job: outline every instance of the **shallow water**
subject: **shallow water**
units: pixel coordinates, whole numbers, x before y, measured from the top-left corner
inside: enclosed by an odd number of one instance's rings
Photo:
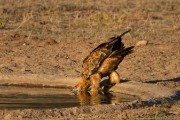
[[[15,109],[34,108],[41,108],[39,109],[48,108],[65,108],[79,106],[89,105],[106,104],[118,104],[122,102],[127,102],[135,100],[139,99],[138,98],[134,96],[118,93],[113,93],[104,95],[100,94],[96,95],[93,96],[88,93],[83,93],[76,95],[73,94],[70,89],[49,88],[37,88],[17,87],[13,87],[1,86],[0,89],[0,109]]]

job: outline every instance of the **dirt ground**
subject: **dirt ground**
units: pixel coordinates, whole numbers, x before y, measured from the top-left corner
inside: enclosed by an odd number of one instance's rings
[[[136,1],[126,0],[114,0],[110,1],[96,0],[75,0],[71,1],[61,0],[29,0],[25,1],[17,0],[0,0],[0,74],[34,74],[59,75],[71,77],[79,77],[81,65],[83,60],[96,46],[105,41],[110,37],[120,34],[130,28],[133,30],[122,39],[126,46],[135,45],[140,41],[147,41],[148,44],[136,46],[133,54],[127,56],[118,68],[118,72],[122,80],[131,80],[149,83],[151,84],[176,88],[178,90],[180,90],[180,9],[180,0],[151,0],[147,1],[141,0]],[[0,119],[70,119],[80,118],[85,119],[113,119],[111,118],[120,119],[176,119],[180,118],[180,104],[178,100],[172,103],[151,106],[137,107],[129,107],[124,104],[124,110],[122,110],[120,105],[103,105],[79,107],[68,109],[49,109],[39,110],[35,109],[13,110],[8,110],[0,109]]]

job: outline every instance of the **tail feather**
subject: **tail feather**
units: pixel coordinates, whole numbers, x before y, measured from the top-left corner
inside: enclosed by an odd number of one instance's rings
[[[113,45],[112,51],[114,51],[120,49],[124,49],[124,45],[122,41],[122,36],[123,36],[132,30],[130,30],[130,29],[126,31],[120,35],[115,37],[110,38],[108,43],[108,47],[111,48]]]
[[[122,37],[123,36],[127,33],[131,31],[131,29],[130,29],[126,31],[117,37]]]
[[[119,39],[121,40],[121,36],[122,37],[126,34],[132,30],[130,29],[124,32],[120,35],[113,37],[109,38],[109,40],[107,41],[112,42],[116,40]]]

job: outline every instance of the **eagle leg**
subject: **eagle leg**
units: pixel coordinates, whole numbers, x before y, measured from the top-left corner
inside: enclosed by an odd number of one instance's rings
[[[99,73],[96,73],[90,76],[91,85],[91,89],[90,91],[91,95],[99,94],[98,93],[98,91],[100,84],[101,77]]]
[[[104,92],[109,92],[110,88],[112,88],[114,85],[119,83],[120,82],[120,78],[119,74],[115,71],[114,71],[110,73],[109,78],[107,83],[104,87]]]

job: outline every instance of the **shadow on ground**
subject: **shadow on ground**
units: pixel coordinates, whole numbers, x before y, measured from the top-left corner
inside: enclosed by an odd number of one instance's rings
[[[176,77],[178,78],[175,78],[167,80],[155,80],[144,82],[147,83],[153,83],[166,82],[180,82],[180,77]]]
[[[166,80],[153,80],[145,82],[146,83],[158,84],[169,87],[174,87],[172,88],[178,89],[175,97],[174,97],[170,99],[176,100],[180,100],[180,77],[175,78]]]

